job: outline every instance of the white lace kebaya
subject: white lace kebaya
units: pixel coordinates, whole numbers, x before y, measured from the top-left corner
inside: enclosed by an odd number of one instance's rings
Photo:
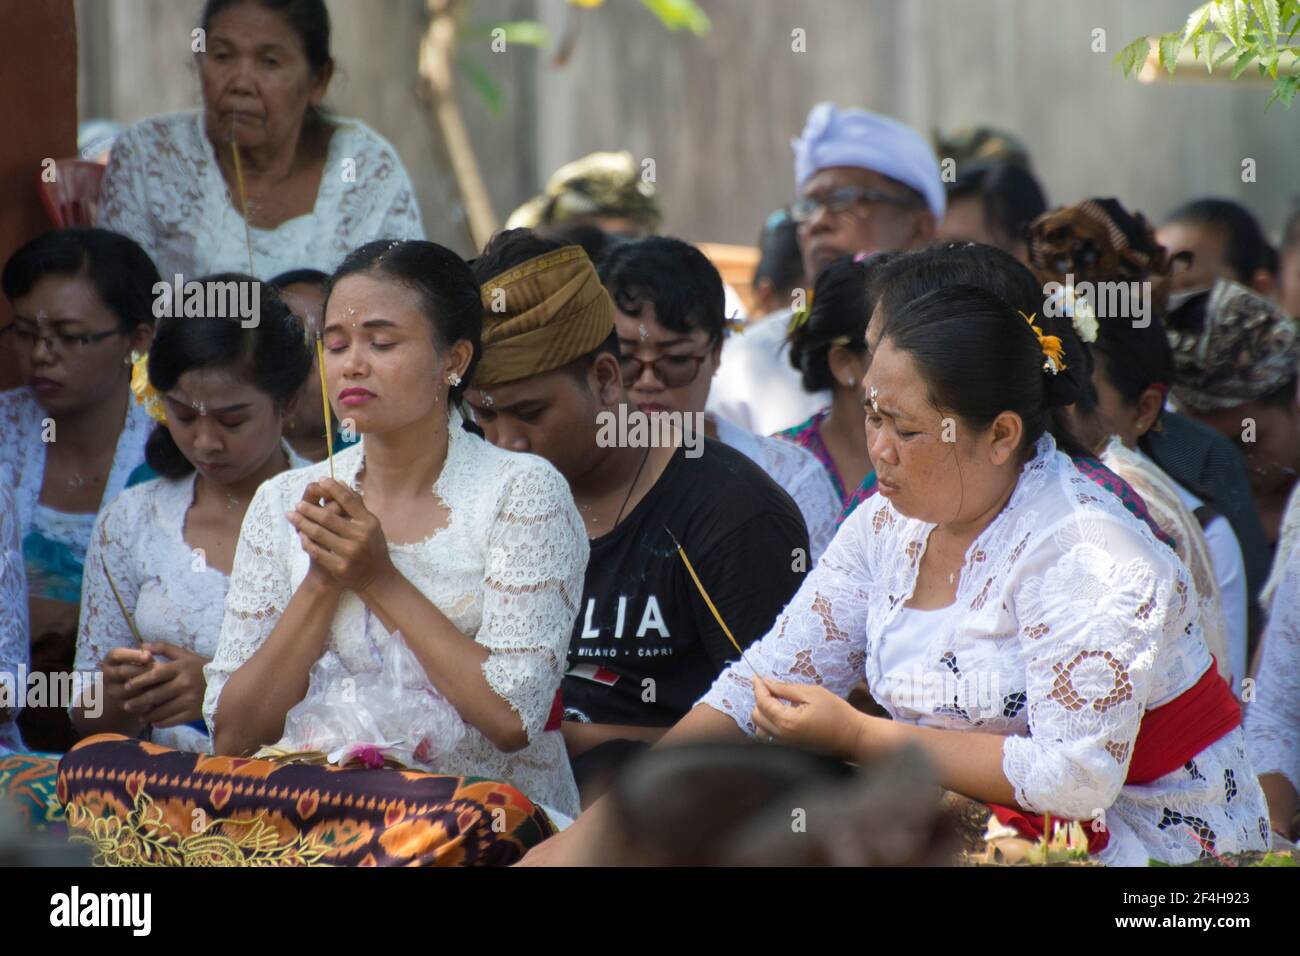
[[[1255,699],[1246,705],[1245,725],[1251,758],[1258,774],[1282,774],[1300,795],[1300,485],[1290,495],[1284,518],[1273,568],[1261,598],[1267,617],[1258,672]]]
[[[746,431],[724,419],[713,417],[719,440],[743,453],[758,465],[791,496],[803,516],[808,533],[810,549],[810,566],[820,558],[834,536],[843,505],[822,463],[808,450],[791,442]]]
[[[447,459],[432,491],[449,511],[448,525],[419,543],[388,544],[393,565],[465,634],[491,651],[481,669],[489,686],[510,704],[525,728],[529,744],[517,752],[506,754],[470,724],[456,749],[427,770],[444,774],[480,776],[510,783],[534,801],[572,818],[579,812],[578,795],[560,731],[544,730],[563,674],[589,552],[585,529],[564,478],[548,463],[537,456],[501,450],[462,429],[458,415],[450,417]],[[309,560],[285,515],[301,498],[307,483],[329,476],[328,465],[322,463],[277,476],[261,485],[246,514],[232,572],[221,636],[215,657],[205,669],[207,684],[204,713],[211,729],[222,720],[220,696],[229,676],[253,655],[271,633],[308,570]],[[347,672],[358,674],[378,668],[370,648],[384,649],[391,636],[353,591],[344,592],[330,627],[326,653],[336,655]],[[365,439],[334,457],[336,478],[360,493],[357,477],[364,467]]]
[[[150,118],[133,125],[116,140],[102,185],[97,225],[130,236],[148,252],[166,283],[179,273],[186,281],[217,272],[248,272],[250,268],[244,221],[217,164],[214,148],[203,127],[202,110]],[[271,229],[251,228],[255,274],[264,280],[290,269],[309,267],[331,272],[348,252],[373,239],[424,239],[419,207],[407,173],[391,144],[358,119],[329,117],[334,125],[314,209]]]
[[[1146,865],[1149,858],[1180,864],[1214,853],[1262,850],[1268,841],[1266,805],[1238,727],[1203,749],[1187,766],[1139,787],[1124,784],[1142,713],[1167,703],[1197,683],[1212,663],[1197,625],[1195,591],[1185,567],[1115,496],[1103,493],[1043,436],[1007,504],[969,548],[957,587],[956,613],[940,616],[939,625],[901,654],[889,643],[899,632],[904,604],[914,590],[921,556],[934,525],[904,517],[883,496],[873,496],[852,514],[768,635],[745,652],[760,673],[775,680],[817,683],[844,697],[861,678],[894,719],[929,727],[1005,735],[1002,768],[1022,809],[1090,822],[1102,809],[1110,840],[1098,859],[1108,865]],[[749,665],[740,660],[722,674],[701,701],[729,715],[751,735],[753,700]]]
[[[30,668],[30,650],[28,596],[19,533],[17,508],[11,487],[0,484],[0,681],[7,681],[7,687],[14,699],[2,702],[8,705],[8,720],[0,720],[0,752],[24,749],[16,721],[25,699],[25,686],[19,686],[19,677]]]
[[[127,489],[99,514],[87,553],[74,670],[84,673],[98,671],[107,654],[116,647],[136,648],[136,642],[117,604],[104,570],[105,566],[144,641],[164,641],[210,659],[214,655],[221,630],[229,577],[204,561],[184,539],[186,517],[194,501],[196,473],[177,479],[156,479]],[[151,729],[148,739],[163,746],[199,753],[211,753],[211,737],[192,726]],[[292,469],[311,464],[284,445]]]

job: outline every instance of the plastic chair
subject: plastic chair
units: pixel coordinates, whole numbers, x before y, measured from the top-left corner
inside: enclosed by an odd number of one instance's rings
[[[58,228],[93,225],[96,217],[99,194],[106,167],[100,163],[78,159],[55,160],[55,182],[47,182],[44,177],[45,167],[38,175],[38,191],[43,205],[52,222]]]

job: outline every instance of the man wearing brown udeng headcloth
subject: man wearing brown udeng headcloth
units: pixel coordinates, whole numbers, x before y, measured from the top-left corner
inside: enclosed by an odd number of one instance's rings
[[[583,250],[514,229],[496,236],[473,266],[482,286],[484,309],[483,354],[466,397],[489,440],[502,447],[543,456],[564,474],[587,524],[592,549],[563,683],[566,740],[585,806],[600,793],[619,764],[639,748],[655,741],[696,703],[727,663],[739,656],[718,619],[742,648],[763,635],[797,588],[808,565],[808,537],[801,515],[787,494],[743,454],[710,439],[637,442],[603,440],[601,422],[638,412],[626,409],[612,302]],[[673,543],[679,542],[718,613],[714,616]]]

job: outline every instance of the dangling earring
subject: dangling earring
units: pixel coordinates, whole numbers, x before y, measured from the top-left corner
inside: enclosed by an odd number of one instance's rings
[[[845,386],[850,387],[854,387],[858,381],[854,378],[850,377],[844,381]]]
[[[460,387],[462,380],[460,375],[454,372],[450,372],[447,377],[448,384],[452,387]]]

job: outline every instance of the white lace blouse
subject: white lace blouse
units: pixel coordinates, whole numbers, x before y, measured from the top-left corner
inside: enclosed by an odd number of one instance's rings
[[[579,811],[578,794],[560,731],[544,731],[563,674],[589,553],[586,532],[565,480],[549,463],[536,456],[502,450],[463,430],[455,415],[451,418],[446,463],[432,491],[450,512],[447,526],[418,543],[388,545],[394,566],[461,630],[491,652],[481,669],[489,686],[511,705],[526,730],[529,744],[514,753],[503,752],[470,724],[456,749],[430,769],[440,773],[480,776],[508,782],[534,801],[574,818]],[[220,721],[220,695],[231,674],[252,656],[270,634],[308,570],[309,560],[285,514],[300,500],[307,483],[330,475],[326,463],[278,475],[261,486],[246,514],[232,572],[223,625],[215,657],[205,669],[207,684],[204,713],[210,728]],[[376,669],[370,645],[385,649],[390,635],[354,592],[346,591],[331,625],[327,647],[353,675]],[[364,440],[335,456],[336,479],[360,491],[356,478],[364,463]]]
[[[13,489],[17,509],[20,538],[26,535],[35,519],[43,483],[48,445],[43,438],[47,416],[28,387],[0,392],[0,426],[6,438],[0,456],[0,483]],[[132,471],[144,462],[144,447],[154,423],[142,406],[128,398],[126,415],[100,505],[108,503],[122,491]],[[57,441],[57,424],[52,422],[53,438]]]
[[[20,685],[19,678],[24,675],[30,664],[29,612],[25,572],[20,542],[17,509],[11,488],[0,483],[0,681],[7,681],[7,691],[14,695],[12,700],[7,700],[9,720],[0,721],[0,755],[7,749],[18,750],[24,747],[15,721],[25,699],[25,687]]]
[[[117,603],[104,570],[106,566],[144,641],[165,641],[207,658],[214,656],[221,628],[229,579],[225,573],[207,564],[202,554],[184,540],[185,520],[194,499],[196,474],[177,479],[156,479],[127,489],[100,513],[87,551],[74,670],[85,673],[97,671],[111,649],[137,646]],[[211,753],[211,737],[190,726],[151,729],[150,740],[161,745],[192,752]],[[291,469],[309,464],[285,445]]]
[[[767,635],[745,653],[760,673],[775,679],[816,682],[844,697],[861,678],[895,720],[951,730],[977,730],[1004,735],[1003,770],[1024,809],[1087,822],[1103,815],[1111,836],[1099,859],[1106,864],[1146,865],[1149,857],[1175,864],[1215,853],[1265,848],[1268,835],[1267,810],[1238,728],[1207,747],[1183,768],[1140,787],[1124,783],[1143,710],[1165,704],[1193,685],[1212,664],[1197,624],[1195,591],[1185,567],[1117,499],[1097,489],[1044,435],[1007,505],[969,548],[957,587],[957,612],[944,617],[914,654],[900,658],[883,647],[915,585],[917,569],[933,525],[904,517],[881,495],[867,500],[845,521],[831,546]],[[701,701],[727,714],[752,735],[750,669],[742,660],[725,670]]]
[[[1286,777],[1300,794],[1300,485],[1291,494],[1284,517],[1274,566],[1261,598],[1267,615],[1254,699],[1245,705],[1245,723],[1251,758],[1258,773],[1278,773]]]
[[[810,451],[794,443],[752,433],[723,419],[714,417],[719,440],[743,453],[758,465],[791,496],[803,516],[809,537],[811,564],[819,560],[834,536],[843,505],[823,465]]]
[[[145,119],[131,127],[116,140],[102,185],[97,225],[130,236],[149,253],[167,283],[178,273],[188,280],[207,274],[226,271],[249,272],[249,258],[244,223],[217,164],[214,147],[204,131],[202,110]],[[419,208],[408,176],[393,146],[360,120],[331,116],[336,128],[331,136],[314,210],[271,229],[251,229],[255,275],[267,279],[290,269],[309,267],[331,272],[348,252],[372,239],[424,239]]]

